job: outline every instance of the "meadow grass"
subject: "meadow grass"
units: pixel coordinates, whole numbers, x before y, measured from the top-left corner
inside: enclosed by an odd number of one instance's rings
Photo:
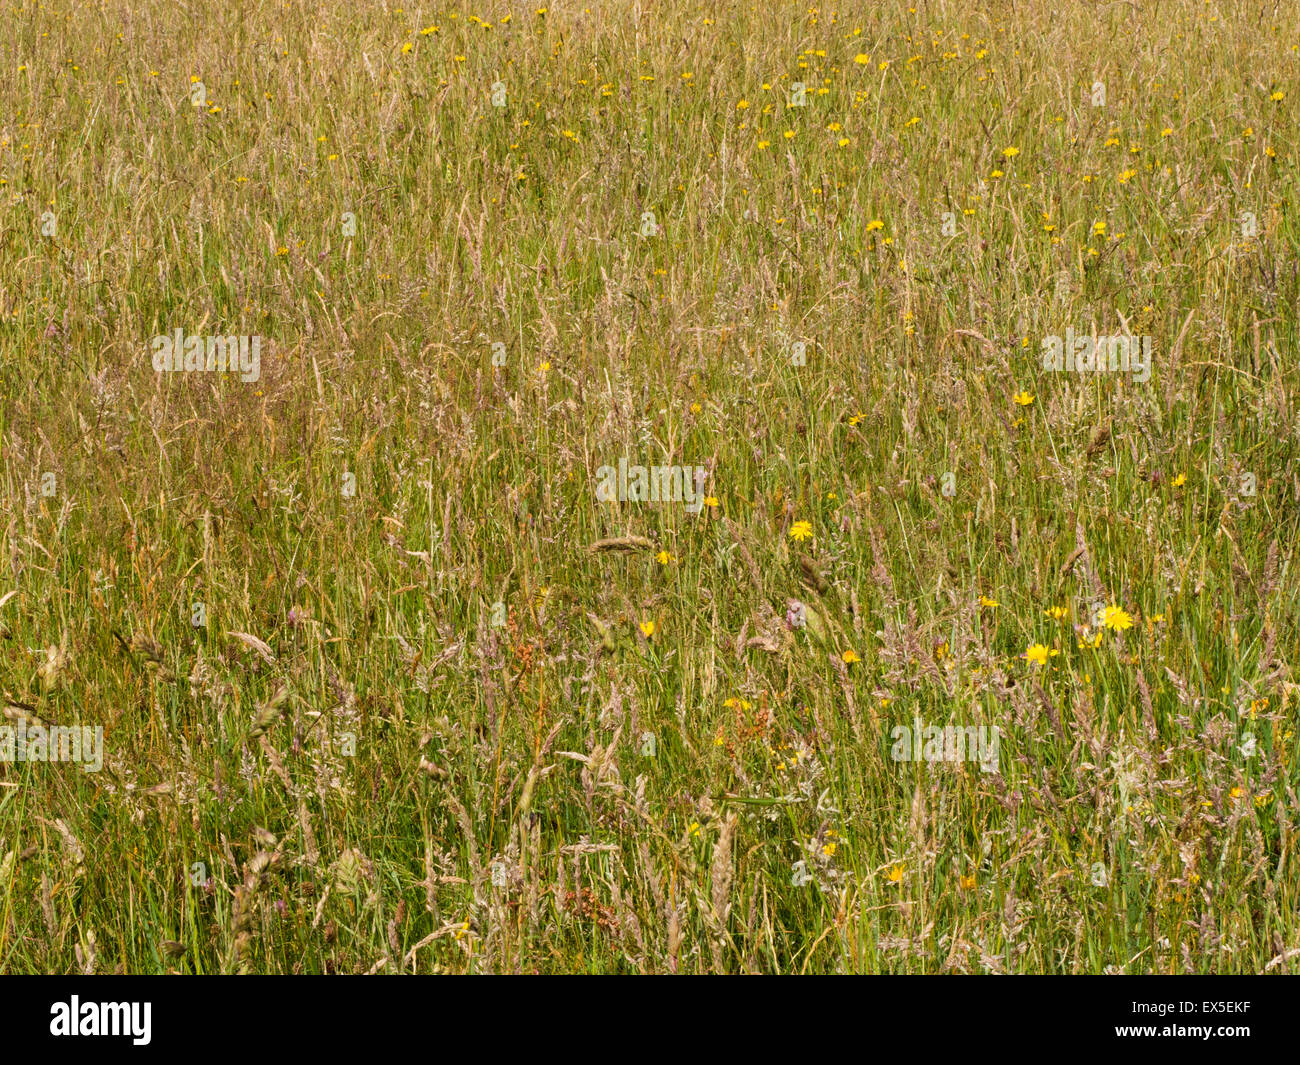
[[[1300,951],[1296,833],[1297,461],[1297,124],[1300,12],[1294,5],[886,2],[844,12],[798,4],[621,3],[455,6],[111,1],[6,5],[0,91],[0,667],[6,721],[102,726],[104,767],[0,761],[0,968],[7,972],[1178,973],[1294,971]],[[260,375],[155,372],[149,342],[176,331],[262,337]],[[629,463],[706,466],[707,505],[597,501],[597,468]],[[1046,371],[1042,342],[1067,331],[1152,338],[1150,375]],[[915,723],[998,727],[1000,767],[895,760],[893,728]]]

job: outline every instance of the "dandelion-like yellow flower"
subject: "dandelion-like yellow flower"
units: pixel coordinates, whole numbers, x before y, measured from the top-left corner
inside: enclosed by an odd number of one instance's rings
[[[1024,406],[1031,405],[1034,401],[1034,395],[1024,390],[1022,390],[1013,396],[1013,400],[1017,405]]]
[[[1046,646],[1038,643],[1034,643],[1028,648],[1024,656],[1026,660],[1041,666],[1046,666],[1049,652]]]
[[[812,537],[812,526],[810,522],[806,521],[795,521],[789,531],[789,535],[798,542],[801,542]]]
[[[656,623],[652,620],[640,622],[639,627],[644,636],[648,639],[653,636],[656,629]]]
[[[1117,633],[1132,627],[1133,619],[1126,611],[1116,606],[1107,606],[1103,615],[1103,626]]]
[[[887,876],[889,881],[896,884],[902,881],[904,873],[903,865],[899,864],[893,866],[888,872]]]
[[[860,661],[860,658],[856,652],[850,649],[843,652],[841,658],[847,666]]]

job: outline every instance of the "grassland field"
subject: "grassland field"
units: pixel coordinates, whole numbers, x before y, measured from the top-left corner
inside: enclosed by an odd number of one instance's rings
[[[1294,973],[1300,965],[1297,625],[1300,5],[1263,2],[893,2],[830,6],[693,2],[426,4],[7,0],[0,21],[0,968],[7,973]]]

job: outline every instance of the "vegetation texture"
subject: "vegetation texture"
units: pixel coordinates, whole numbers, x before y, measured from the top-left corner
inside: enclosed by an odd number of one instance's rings
[[[891,2],[830,8],[690,2],[402,7],[379,3],[7,3],[0,47],[0,684],[9,734],[46,725],[101,727],[103,764],[0,759],[0,968],[9,972],[1282,973],[1300,964],[1297,768],[1297,301],[1298,5]],[[259,373],[158,371],[154,337],[260,337]],[[600,470],[620,464],[705,469],[699,502],[599,499]],[[1148,371],[1051,369],[1051,337],[1149,338]],[[897,737],[917,727],[989,729],[997,766],[942,759]]]

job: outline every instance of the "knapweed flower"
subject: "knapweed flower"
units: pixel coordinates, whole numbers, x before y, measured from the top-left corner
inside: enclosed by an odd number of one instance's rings
[[[1030,646],[1025,653],[1024,658],[1029,661],[1037,664],[1041,666],[1046,666],[1049,652],[1047,646],[1037,643]]]
[[[812,526],[810,522],[806,521],[795,521],[789,531],[789,535],[798,542],[801,542],[812,537]]]
[[[1105,608],[1102,624],[1116,633],[1132,627],[1133,623],[1132,617],[1124,610],[1116,606],[1109,606]]]

